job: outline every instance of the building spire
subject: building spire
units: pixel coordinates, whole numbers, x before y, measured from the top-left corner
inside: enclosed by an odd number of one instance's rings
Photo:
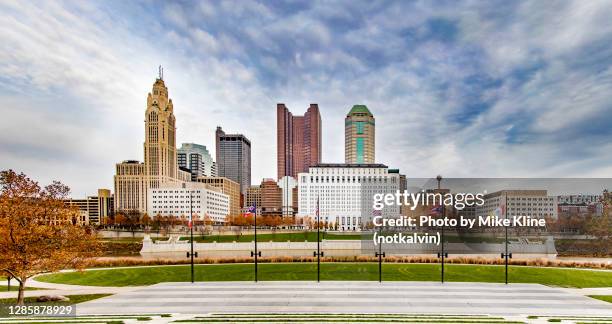
[[[158,79],[163,80],[163,69],[162,65],[159,65],[158,70]]]

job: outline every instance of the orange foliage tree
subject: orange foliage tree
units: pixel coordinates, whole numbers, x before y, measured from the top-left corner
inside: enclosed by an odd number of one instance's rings
[[[18,174],[12,170],[0,171],[0,271],[7,273],[19,282],[19,288],[17,302],[23,304],[26,281],[33,276],[41,273],[57,271],[64,268],[84,269],[88,259],[100,255],[101,247],[93,229],[78,224],[79,211],[74,208],[66,207],[63,201],[69,193],[69,188],[59,182],[55,182],[42,188],[38,183],[32,180],[22,173]]]

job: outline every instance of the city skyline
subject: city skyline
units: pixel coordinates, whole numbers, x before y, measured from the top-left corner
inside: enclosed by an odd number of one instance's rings
[[[0,32],[5,43],[0,47],[0,100],[5,118],[1,120],[0,165],[27,173],[44,183],[57,178],[72,187],[74,196],[92,195],[99,188],[111,188],[114,163],[129,159],[142,161],[143,110],[147,107],[143,97],[149,90],[159,64],[166,68],[165,78],[176,106],[178,143],[200,143],[213,150],[216,125],[250,138],[253,146],[252,184],[276,175],[275,108],[279,101],[296,110],[318,102],[323,123],[323,162],[334,163],[344,161],[343,122],[346,111],[355,104],[367,104],[378,120],[376,161],[399,169],[409,178],[435,176],[531,177],[603,177],[612,174],[611,128],[612,74],[609,44],[612,34],[608,21],[612,10],[605,2],[564,2],[547,4],[535,2],[507,3],[460,3],[451,8],[440,4],[399,2],[381,4],[351,3],[203,3],[145,5],[139,2],[37,3],[7,2],[0,4]]]

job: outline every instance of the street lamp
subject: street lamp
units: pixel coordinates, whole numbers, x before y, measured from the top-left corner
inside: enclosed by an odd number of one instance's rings
[[[254,257],[254,266],[255,282],[259,281],[258,280],[258,257],[261,257],[261,253],[257,248],[257,225],[256,221],[257,217],[257,207],[256,202],[255,200],[254,207],[254,240],[255,238],[254,245],[254,251],[255,252],[251,251],[251,257]]]
[[[447,258],[449,254],[445,252],[444,245],[444,223],[446,222],[443,222],[441,232],[441,252],[437,254],[438,258],[442,259],[441,260],[441,282],[444,283],[444,270],[445,258]],[[439,175],[436,177],[438,191],[441,195],[441,185],[442,177],[443,176]],[[443,199],[441,202],[441,214],[444,219],[445,216],[445,207]]]
[[[190,252],[185,253],[189,259],[190,257],[191,269],[191,282],[194,283],[194,256],[196,257],[198,256],[197,252],[194,253],[193,231],[193,204],[192,189],[189,189],[190,199],[190,208],[189,223],[188,223],[190,230]],[[184,183],[183,185],[184,189],[186,186]]]
[[[317,282],[320,282],[320,257],[324,255],[324,254],[320,249],[320,223],[319,218],[320,220],[319,211],[319,199],[317,196],[316,220],[317,234],[317,251],[313,252],[313,256],[317,256]]]
[[[505,261],[505,283],[507,286],[508,282],[508,259],[512,257],[512,253],[508,253],[508,227],[506,224],[505,229],[505,253],[501,253],[501,258],[506,260]],[[505,199],[505,206],[502,210],[504,213],[505,218],[507,219],[508,207],[508,196],[506,192]]]
[[[382,242],[379,242],[379,251],[377,252],[375,252],[375,256],[378,257],[379,269],[379,282],[382,283],[382,258],[385,257],[385,252],[382,252]]]

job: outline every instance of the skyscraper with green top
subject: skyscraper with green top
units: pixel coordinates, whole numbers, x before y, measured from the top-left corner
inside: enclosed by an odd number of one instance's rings
[[[370,164],[375,163],[375,118],[366,105],[354,105],[348,113],[345,119],[345,163],[352,164]]]

